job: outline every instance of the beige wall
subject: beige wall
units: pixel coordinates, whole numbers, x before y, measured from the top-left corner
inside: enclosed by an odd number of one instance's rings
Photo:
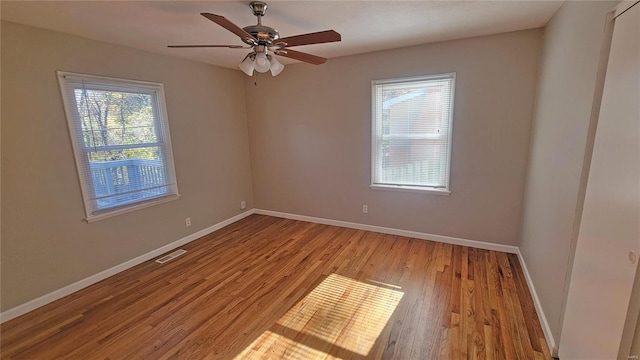
[[[607,2],[565,2],[545,28],[543,53],[539,78],[524,206],[520,247],[555,342],[560,340],[562,305],[566,295],[565,278],[572,253],[575,249],[571,241],[575,238],[583,199],[585,182],[581,180],[587,143],[587,136],[596,85],[596,78],[604,31],[605,15],[616,3]]]
[[[3,311],[119,264],[238,214],[240,200],[246,200],[249,209],[253,207],[243,75],[239,72],[154,54],[2,21],[2,81],[1,85],[2,117],[2,185],[1,302]],[[83,221],[84,210],[55,70],[62,70],[164,83],[179,189],[182,197],[178,200],[88,224]],[[191,216],[192,226],[186,229],[184,220]]]
[[[538,29],[412,47],[333,59],[319,67],[303,64],[289,66],[276,78],[258,75],[256,87],[250,77],[245,80],[247,100],[251,105],[248,110],[254,194],[257,208],[403,229],[490,242],[515,245],[519,232],[525,175],[542,32]],[[450,196],[376,190],[370,190],[371,80],[441,73],[457,72],[454,114]],[[362,204],[369,205],[369,214],[362,214]]]

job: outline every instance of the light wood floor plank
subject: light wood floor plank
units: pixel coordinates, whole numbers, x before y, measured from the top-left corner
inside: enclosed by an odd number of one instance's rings
[[[551,359],[523,273],[516,255],[370,232],[258,215],[253,215],[184,246],[187,253],[165,264],[148,261],[2,325],[0,329],[0,355],[3,359],[392,359]]]

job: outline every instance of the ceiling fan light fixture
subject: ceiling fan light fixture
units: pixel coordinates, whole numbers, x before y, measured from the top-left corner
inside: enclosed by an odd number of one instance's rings
[[[284,70],[284,65],[279,62],[275,57],[271,56],[270,59],[270,69],[272,76],[276,76]]]
[[[333,30],[328,30],[286,37],[282,38],[275,28],[262,24],[261,20],[267,10],[267,5],[264,1],[254,0],[250,4],[253,13],[257,18],[257,24],[246,26],[242,28],[220,15],[209,13],[200,13],[204,17],[239,37],[248,47],[240,45],[212,45],[204,44],[182,45],[169,45],[168,48],[216,48],[253,49],[238,66],[247,76],[253,76],[254,71],[265,73],[270,70],[274,77],[284,70],[284,66],[272,56],[277,55],[315,65],[323,64],[327,59],[325,58],[285,48],[299,46],[334,42],[341,41],[341,35]]]
[[[254,55],[250,53],[250,54],[245,57],[245,58],[238,66],[243,72],[249,76],[252,76],[255,66],[255,56],[251,56]]]
[[[255,70],[261,73],[263,73],[267,72],[270,68],[270,63],[268,59],[266,54],[262,52],[256,53],[254,65],[255,66]]]

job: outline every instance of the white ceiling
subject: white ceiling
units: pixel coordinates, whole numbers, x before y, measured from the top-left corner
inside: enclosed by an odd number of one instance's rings
[[[342,42],[336,43],[301,46],[294,49],[330,58],[447,40],[534,28],[544,26],[563,2],[559,1],[289,1],[267,0],[268,8],[263,24],[276,28],[282,37],[333,29],[342,34]],[[203,11],[223,16],[241,27],[255,24],[256,20],[248,6],[249,1],[209,1],[203,2],[181,1],[2,1],[0,11],[1,19],[76,35],[162,54],[185,58],[234,69],[249,50],[226,49],[168,49],[166,45],[185,44],[243,44],[238,37],[200,15]],[[295,61],[279,57],[285,65]]]

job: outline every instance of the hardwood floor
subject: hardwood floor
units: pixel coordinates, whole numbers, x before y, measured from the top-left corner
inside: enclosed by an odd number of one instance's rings
[[[1,325],[1,359],[259,359],[366,358],[385,359],[551,359],[521,268],[515,255],[357,230],[257,215],[253,215],[182,247],[189,252],[163,265],[149,261]]]

